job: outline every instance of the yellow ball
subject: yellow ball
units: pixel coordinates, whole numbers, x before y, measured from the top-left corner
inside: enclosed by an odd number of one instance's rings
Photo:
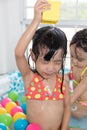
[[[17,104],[16,103],[11,101],[12,102],[8,102],[5,107],[8,113],[10,114],[11,111],[13,107],[17,106]]]
[[[13,117],[13,119],[14,123],[17,119],[21,118],[26,119],[26,115],[22,112],[17,112]]]
[[[6,109],[2,107],[0,107],[0,115],[6,113],[7,113]]]

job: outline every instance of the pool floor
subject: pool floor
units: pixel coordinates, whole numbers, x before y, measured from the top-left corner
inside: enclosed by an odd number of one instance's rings
[[[80,119],[76,119],[72,117],[71,117],[70,121],[69,126],[72,126],[77,128],[81,128],[83,130],[87,130],[87,116],[85,117]]]

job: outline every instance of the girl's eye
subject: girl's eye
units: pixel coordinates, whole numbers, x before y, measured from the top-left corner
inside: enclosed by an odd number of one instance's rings
[[[73,58],[72,54],[71,57],[72,58]]]
[[[79,61],[83,61],[83,59],[79,58],[76,59]]]
[[[78,59],[74,56],[73,55],[69,56],[74,59]]]
[[[72,58],[75,56],[71,55],[71,59]]]
[[[48,64],[48,61],[44,61],[45,64]]]
[[[54,61],[55,64],[60,65],[62,62],[63,61]]]
[[[49,61],[44,60],[42,61],[44,64],[48,64]]]

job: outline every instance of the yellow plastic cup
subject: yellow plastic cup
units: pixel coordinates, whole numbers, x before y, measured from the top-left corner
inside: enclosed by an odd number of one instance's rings
[[[60,6],[61,2],[58,0],[48,0],[49,4],[51,4],[51,9],[48,10],[43,12],[42,17],[42,22],[41,20],[42,23],[51,24],[55,24],[59,21],[60,11]]]

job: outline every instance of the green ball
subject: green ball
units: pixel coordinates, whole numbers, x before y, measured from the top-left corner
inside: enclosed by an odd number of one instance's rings
[[[8,97],[14,102],[18,100],[18,93],[15,91],[10,91],[12,92],[8,93]]]
[[[13,120],[10,114],[6,113],[2,114],[0,116],[0,123],[4,123],[6,126],[10,126],[12,124],[12,120]]]
[[[24,103],[26,102],[26,97],[24,95],[21,99],[21,102]]]

